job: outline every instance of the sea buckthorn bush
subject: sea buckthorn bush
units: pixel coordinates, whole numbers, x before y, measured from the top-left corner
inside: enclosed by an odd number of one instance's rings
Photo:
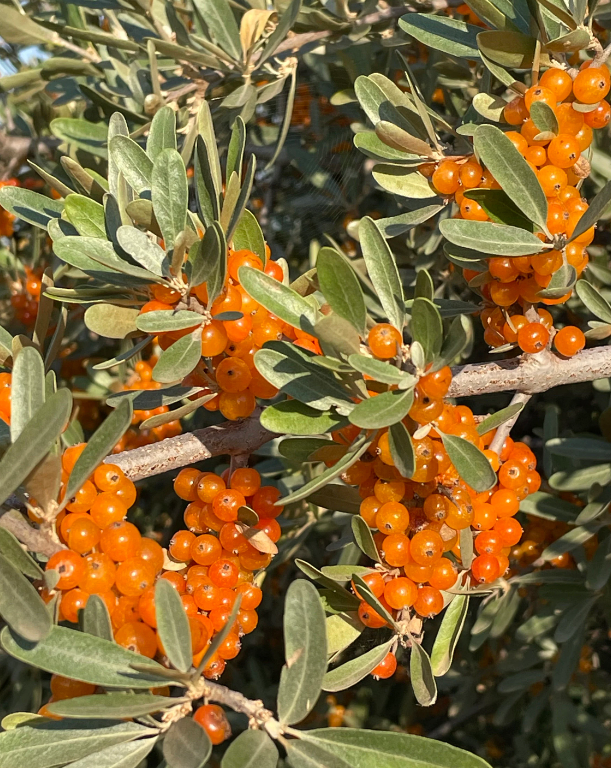
[[[383,2],[250,4],[213,0],[110,6],[98,2],[3,5],[0,104],[0,766],[151,768],[276,768],[374,768],[602,768],[611,764],[608,674],[611,474],[609,205],[611,201],[609,9],[606,2],[472,0],[413,7]]]

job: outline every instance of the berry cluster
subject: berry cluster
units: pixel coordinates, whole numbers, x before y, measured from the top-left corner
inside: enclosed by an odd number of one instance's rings
[[[540,488],[534,453],[523,443],[515,443],[507,436],[499,455],[489,448],[496,431],[479,435],[475,417],[468,407],[443,403],[451,382],[451,370],[445,367],[421,377],[416,387],[413,406],[403,422],[414,437],[415,470],[411,478],[403,477],[395,465],[386,428],[380,431],[365,457],[349,468],[342,476],[343,482],[358,486],[361,498],[360,515],[375,533],[373,537],[383,563],[363,578],[372,592],[389,612],[399,618],[401,612],[410,609],[423,618],[435,616],[444,608],[443,591],[449,590],[460,580],[461,585],[491,583],[507,572],[511,550],[521,539],[522,527],[515,517],[522,499]],[[477,493],[462,480],[444,448],[440,433],[461,437],[481,449],[498,476],[498,484],[486,492]],[[476,555],[468,569],[462,566],[459,532],[468,528],[472,530]],[[361,621],[368,627],[383,627],[387,622],[363,599],[358,610]],[[390,356],[379,345],[380,334],[389,328],[381,324],[372,329],[369,342],[373,353],[380,357]],[[396,664],[394,655],[390,654],[372,673],[379,678],[394,675]],[[333,434],[337,442],[351,441],[350,427]]]
[[[582,155],[591,144],[594,130],[606,127],[611,119],[611,107],[605,99],[611,87],[611,78],[607,66],[593,67],[587,60],[574,75],[560,68],[551,68],[544,72],[538,82],[506,105],[503,114],[505,122],[515,128],[505,133],[536,175],[548,199],[547,229],[554,247],[539,254],[514,258],[487,257],[488,271],[484,277],[477,271],[465,268],[462,275],[476,286],[491,309],[481,314],[487,343],[494,347],[517,343],[524,352],[537,352],[546,347],[550,339],[551,321],[526,322],[523,313],[525,308],[538,302],[548,305],[563,304],[571,297],[572,289],[559,298],[541,297],[540,292],[549,286],[553,275],[565,264],[573,266],[579,277],[590,260],[586,249],[594,237],[594,226],[566,244],[589,205],[579,190],[580,183],[589,173],[589,164]],[[492,174],[480,164],[474,156],[443,159],[440,163],[426,163],[419,168],[439,195],[453,198],[460,209],[455,217],[486,222],[490,218],[480,203],[464,196],[471,189],[501,189]],[[553,112],[558,124],[558,134],[542,133],[531,117],[532,104],[545,103]],[[585,339],[578,328],[568,327],[556,342],[558,353],[569,357],[584,347]],[[547,242],[547,234],[540,233],[539,237]]]
[[[268,259],[264,267],[260,257],[248,250],[230,251],[226,282],[221,293],[209,307],[211,319],[203,328],[201,344],[202,359],[195,371],[186,378],[185,384],[204,387],[200,396],[206,393],[216,395],[202,406],[210,411],[219,411],[228,421],[249,417],[256,407],[256,398],[271,399],[279,391],[264,379],[254,366],[254,355],[267,341],[289,339],[299,346],[320,354],[320,348],[316,338],[285,323],[254,300],[239,283],[238,269],[244,265],[263,271],[274,279],[282,281],[284,272],[278,263]],[[150,290],[153,298],[142,307],[141,312],[173,309],[182,298],[180,292],[165,286],[153,285]],[[157,340],[160,347],[165,349],[194,328],[159,334]],[[203,306],[208,305],[208,294],[206,282],[192,288],[192,293]],[[241,312],[242,316],[234,320],[220,320],[214,318],[228,312]]]
[[[236,524],[239,507],[249,502],[262,518],[256,526],[274,540],[279,538],[280,530],[275,518],[282,510],[274,504],[280,496],[276,488],[261,487],[259,473],[252,469],[236,469],[228,489],[220,476],[192,469],[183,469],[175,480],[175,490],[180,497],[191,502],[184,515],[189,529],[180,531],[171,540],[168,558],[158,543],[141,535],[136,526],[126,520],[128,510],[136,500],[136,489],[118,466],[103,463],[57,517],[56,528],[59,539],[68,547],[49,558],[46,568],[56,570],[60,576],[54,591],[60,591],[59,618],[74,623],[78,622],[78,612],[85,607],[91,594],[98,594],[109,608],[116,643],[146,657],[164,656],[164,650],[155,629],[155,584],[158,578],[167,579],[180,594],[190,624],[194,667],[199,664],[213,636],[225,626],[237,595],[242,595],[235,627],[205,666],[204,675],[214,680],[222,674],[227,660],[235,657],[240,650],[240,636],[253,631],[257,624],[256,610],[261,600],[261,590],[253,584],[253,572],[268,565],[271,558],[251,545]],[[61,458],[64,484],[85,444],[68,448]],[[53,593],[43,588],[43,598],[49,600]]]
[[[136,426],[156,415],[163,414],[169,412],[169,407],[163,405],[151,410],[143,410],[135,409],[132,418],[133,427],[128,430],[114,447],[113,453],[117,453],[157,442],[169,437],[174,437],[182,433],[182,428],[180,420],[173,420],[148,429],[141,429]],[[161,385],[152,378],[153,369],[157,361],[157,357],[153,355],[147,360],[141,360],[135,363],[133,373],[123,388],[128,391],[151,390],[159,389]]]

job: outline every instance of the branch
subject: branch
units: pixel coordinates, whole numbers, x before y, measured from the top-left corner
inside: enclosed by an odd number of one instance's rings
[[[276,436],[261,426],[259,419],[261,409],[257,409],[250,418],[237,422],[229,422],[184,434],[149,445],[109,456],[105,462],[118,465],[130,479],[137,480],[172,470],[219,455],[237,456],[251,453]]]
[[[548,351],[533,355],[524,355],[512,359],[489,363],[471,364],[453,368],[453,378],[448,395],[453,398],[505,391],[511,391],[532,394],[543,392],[558,386],[611,377],[611,347],[598,347],[582,351],[570,359],[562,359]]]
[[[60,543],[53,541],[44,533],[40,530],[33,527],[20,513],[13,509],[3,510],[0,517],[0,526],[10,532],[22,543],[26,545],[29,551],[43,554],[49,557],[64,548]]]
[[[583,351],[569,359],[561,359],[549,351],[496,362],[464,365],[453,368],[453,379],[448,395],[454,398],[506,391],[530,395],[564,385],[611,377],[611,347],[599,347]],[[239,422],[229,422],[164,440],[150,445],[109,456],[106,461],[121,467],[129,478],[136,480],[172,470],[219,455],[239,456],[252,453],[276,436],[261,426],[259,420],[260,408],[249,418]]]

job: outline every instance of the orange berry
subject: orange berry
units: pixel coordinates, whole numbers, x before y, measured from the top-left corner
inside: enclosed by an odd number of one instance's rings
[[[554,338],[554,345],[559,353],[566,357],[571,357],[584,348],[586,340],[585,336],[581,330],[574,326],[566,326],[557,332]]]
[[[399,610],[413,606],[418,596],[418,589],[413,581],[406,577],[396,577],[387,582],[384,589],[384,598],[390,607],[396,610]]]
[[[104,463],[97,467],[93,476],[93,481],[99,490],[104,492],[106,491],[111,492],[116,490],[119,486],[121,482],[125,477],[123,470],[116,465]]]
[[[275,504],[281,497],[280,490],[273,486],[262,486],[253,496],[251,500],[251,506],[260,518],[277,518],[282,512],[283,506]]]
[[[56,586],[57,590],[71,590],[78,586],[85,572],[85,563],[79,554],[70,550],[61,550],[50,557],[46,565],[45,570],[56,570],[60,576]]]
[[[524,97],[516,97],[506,105],[503,111],[503,119],[510,125],[521,125],[524,121],[528,119],[529,111],[526,106]]]
[[[451,561],[445,557],[441,557],[433,566],[433,570],[429,582],[431,587],[441,591],[445,591],[453,587],[456,582],[458,575],[457,569]]]
[[[114,522],[122,521],[127,516],[128,508],[124,501],[113,492],[101,492],[97,497],[91,506],[90,512],[90,516],[92,520],[99,528],[104,529]]]
[[[492,583],[500,576],[500,565],[498,559],[494,555],[484,554],[476,557],[471,564],[471,573],[475,581],[481,583]]]
[[[174,492],[182,499],[188,501],[194,501],[197,497],[197,486],[202,473],[194,468],[183,468],[174,480]]]
[[[99,543],[101,533],[99,529],[89,516],[83,516],[74,521],[70,527],[66,541],[70,549],[82,555],[89,553]]]
[[[212,358],[222,353],[225,349],[228,339],[227,334],[222,322],[213,320],[209,324],[205,325],[202,331],[201,346],[201,352],[202,356]]]
[[[358,611],[359,618],[366,627],[373,628],[379,628],[387,625],[387,621],[381,616],[366,602],[362,601],[359,606]]]
[[[372,354],[381,359],[389,359],[395,357],[402,343],[402,337],[398,330],[388,323],[379,323],[370,330],[368,336],[368,344],[371,350]]]
[[[244,495],[237,490],[228,489],[217,494],[214,499],[212,506],[214,514],[221,520],[225,522],[231,522],[237,519],[239,507],[247,505]]]
[[[601,101],[594,110],[591,111],[584,114],[584,122],[590,127],[594,129],[600,129],[606,127],[611,119],[611,107],[607,101]]]
[[[411,540],[410,547],[410,553],[413,560],[420,565],[428,565],[433,563],[440,559],[443,553],[443,542],[440,535],[434,531],[430,530],[424,530],[416,533]]]
[[[537,172],[537,177],[546,196],[553,197],[557,195],[567,186],[568,182],[567,174],[562,168],[555,165],[545,165]]]
[[[149,587],[155,582],[155,573],[154,568],[150,563],[143,560],[139,557],[132,557],[120,563],[117,568],[116,575],[116,587],[121,594],[133,597],[139,597]]]
[[[132,557],[136,557],[140,550],[142,538],[139,531],[134,525],[126,521],[119,521],[111,524],[102,532],[100,540],[100,547],[103,552],[116,562],[122,561]]]
[[[108,592],[113,586],[115,582],[116,568],[112,560],[105,553],[94,553],[87,555],[84,559],[84,571],[79,581],[78,586],[84,591],[89,594],[102,594]]]
[[[578,141],[575,136],[568,133],[561,133],[550,142],[547,149],[548,159],[551,164],[560,168],[569,168],[579,159],[581,152]]]
[[[605,98],[611,87],[611,79],[607,66],[595,67],[588,66],[579,72],[573,81],[573,93],[576,99],[585,104],[594,104]]]
[[[455,162],[451,160],[443,160],[439,165],[433,174],[431,180],[434,187],[441,195],[451,195],[455,193],[459,186],[460,182],[460,166]]]
[[[228,272],[230,276],[235,282],[239,282],[238,271],[241,266],[248,266],[254,269],[261,271],[263,270],[263,264],[260,257],[250,251],[244,249],[244,250],[235,251],[228,259]]]
[[[96,686],[92,684],[68,678],[55,674],[51,676],[50,687],[53,698],[57,701],[75,698],[89,695],[93,695],[96,691]]]
[[[61,596],[60,611],[64,619],[72,623],[78,623],[78,612],[86,607],[89,596],[89,594],[78,588],[75,588],[65,592]]]
[[[220,541],[216,537],[209,534],[204,534],[193,539],[190,546],[189,559],[192,559],[200,565],[210,565],[218,559],[222,551],[222,547]]]
[[[226,419],[231,420],[236,420],[246,418],[252,414],[256,406],[256,401],[254,395],[248,389],[235,393],[224,391],[219,395],[219,410]]]
[[[416,612],[421,616],[426,618],[435,616],[443,610],[444,604],[443,598],[439,590],[429,586],[422,586],[418,588],[418,594],[413,606]]]
[[[541,75],[539,79],[539,85],[553,92],[557,102],[564,102],[572,92],[573,82],[571,76],[564,70],[556,68],[550,68]]]
[[[382,661],[371,671],[371,675],[376,679],[387,679],[391,677],[395,674],[397,667],[397,661],[395,655],[389,651]]]
[[[520,328],[517,338],[518,344],[524,352],[532,354],[542,351],[548,344],[550,335],[548,329],[541,323],[529,323]]]
[[[157,651],[157,639],[154,630],[149,626],[143,622],[135,621],[137,622],[127,622],[116,631],[114,638],[116,643],[125,648],[148,658],[153,658]]]
[[[221,361],[217,367],[216,372],[217,383],[224,391],[234,393],[241,392],[247,388],[252,378],[248,365],[242,359],[227,357]]]
[[[557,103],[557,102],[563,100],[557,98],[555,91],[540,84],[539,84],[528,89],[524,95],[524,99],[526,108],[530,112],[532,104],[540,101],[547,104],[554,111]]]

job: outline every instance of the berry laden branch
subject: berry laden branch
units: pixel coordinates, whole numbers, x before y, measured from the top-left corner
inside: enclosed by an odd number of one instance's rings
[[[562,359],[547,351],[496,362],[464,365],[453,368],[453,379],[448,395],[455,398],[505,391],[531,395],[557,386],[611,377],[611,347],[600,347],[583,351],[568,359]],[[276,436],[261,426],[259,422],[260,410],[256,410],[251,417],[239,422],[229,422],[188,433],[156,443],[110,456],[106,461],[120,466],[127,476],[134,481],[175,469],[219,455],[238,456],[251,453]]]

